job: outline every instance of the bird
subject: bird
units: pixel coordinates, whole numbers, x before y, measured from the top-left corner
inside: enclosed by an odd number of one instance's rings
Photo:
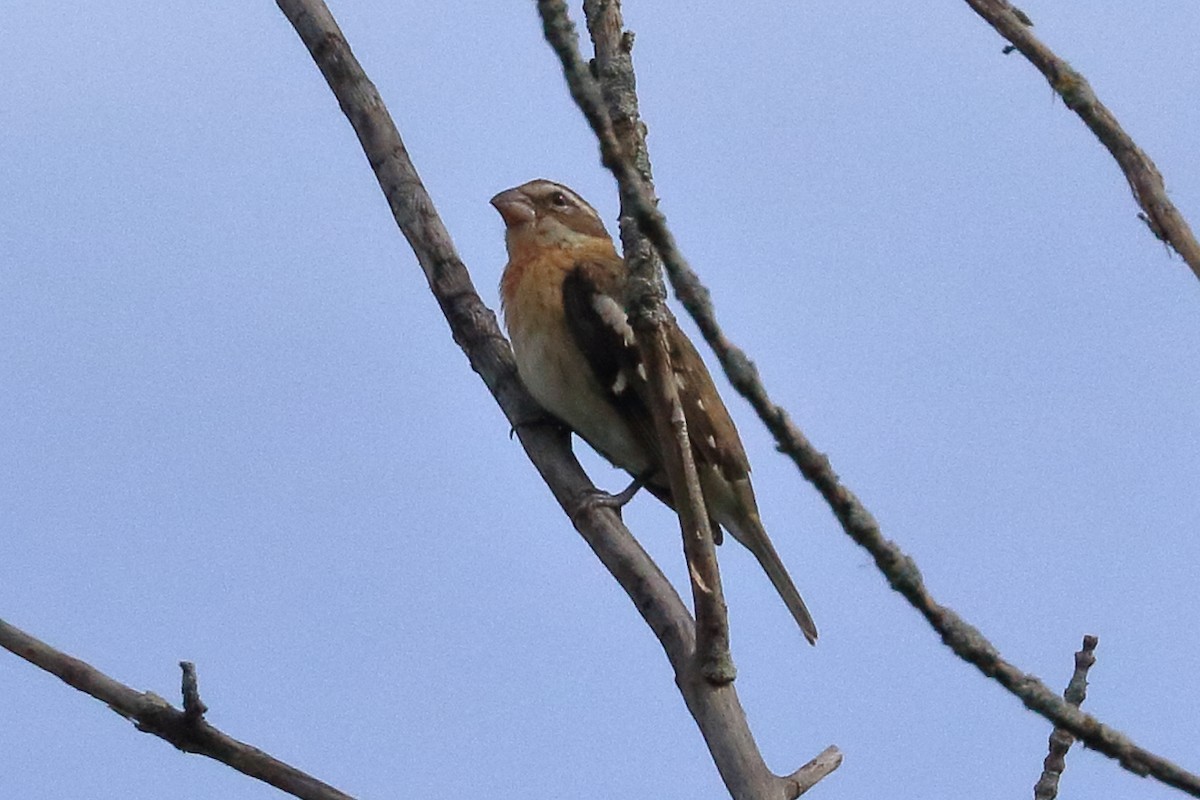
[[[597,211],[569,187],[543,178],[497,193],[490,201],[504,221],[508,259],[500,281],[501,308],[514,352],[518,375],[536,401],[611,463],[634,476],[633,491],[641,485],[674,510],[674,506],[649,405],[647,377],[624,306],[628,269]],[[722,528],[754,555],[808,641],[815,644],[818,635],[814,621],[762,524],[750,478],[750,465],[740,436],[699,353],[669,312],[664,333],[707,512],[719,543]]]

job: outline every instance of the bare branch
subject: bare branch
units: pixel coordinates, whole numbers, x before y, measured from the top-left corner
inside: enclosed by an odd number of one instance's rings
[[[736,389],[748,400],[776,440],[778,449],[790,457],[807,480],[817,488],[848,535],[870,553],[890,584],[922,614],[953,652],[1016,695],[1027,707],[1076,736],[1083,744],[1119,761],[1124,768],[1141,776],[1148,775],[1200,798],[1200,777],[1135,744],[1130,739],[1062,700],[1041,681],[1009,664],[985,637],[950,608],[938,604],[927,591],[916,562],[883,536],[877,522],[853,493],[840,482],[827,457],[816,449],[792,421],[786,410],[772,402],[753,363],[742,350],[733,345],[717,324],[709,293],[679,251],[662,215],[616,140],[595,81],[585,67],[563,2],[539,0],[539,11],[554,18],[544,24],[549,41],[560,58],[569,90],[599,140],[602,163],[613,173],[621,189],[621,197],[662,258],[675,293],[696,322]]]
[[[843,759],[842,755],[837,747],[831,746],[820,753],[809,762],[784,779],[785,783],[788,787],[786,797],[791,798],[796,798],[805,793],[834,770],[839,767]]]
[[[1074,660],[1075,666],[1073,674],[1064,693],[1064,699],[1073,706],[1079,707],[1086,698],[1088,672],[1095,663],[1094,651],[1098,644],[1098,637],[1091,635],[1084,635],[1081,650],[1076,652]]]
[[[793,797],[766,768],[757,751],[733,684],[714,684],[695,669],[696,640],[691,616],[672,586],[611,509],[588,501],[596,491],[571,453],[568,440],[557,426],[525,424],[542,413],[518,379],[510,347],[497,326],[495,315],[482,302],[410,160],[401,139],[375,87],[366,76],[322,0],[277,0],[321,71],[358,136],[396,220],[410,244],[456,339],[514,427],[526,452],[577,529],[629,596],[660,642],[675,672],[676,682],[734,798]],[[815,768],[804,774],[811,778],[823,773]],[[795,786],[803,789],[806,784],[797,778]],[[836,766],[831,756],[824,762]]]
[[[712,527],[705,504],[674,376],[664,327],[675,322],[665,304],[660,260],[622,200],[620,231],[624,258],[630,272],[626,306],[647,369],[652,397],[651,407],[659,440],[674,444],[664,448],[664,465],[680,522],[697,626],[697,655],[702,673],[715,682],[727,682],[735,679],[736,671],[730,650],[727,607],[724,598]],[[589,0],[584,6],[595,47],[595,69],[602,78],[603,95],[613,119],[620,119],[620,143],[638,166],[643,183],[652,194],[653,188],[650,163],[639,123],[630,49],[633,37],[624,37],[619,0]]]
[[[661,295],[652,291],[641,294],[638,300],[644,302],[649,296],[658,309],[642,307],[638,312],[630,312],[630,319],[647,371],[651,393],[651,408],[658,437],[663,443],[671,443],[662,448],[663,459],[682,534],[695,613],[697,643],[695,657],[698,669],[706,679],[715,683],[729,683],[735,679],[736,671],[730,651],[727,606],[724,598],[711,525],[704,503],[693,452],[668,350]]]
[[[564,71],[571,89],[600,139],[602,158],[614,173],[621,170],[622,240],[631,269],[638,269],[644,292],[652,292],[658,276],[657,263],[645,254],[647,236],[661,255],[664,251],[640,220],[644,215],[656,215],[661,219],[649,185],[650,167],[637,111],[630,51],[632,36],[624,31],[617,0],[601,0],[584,5],[596,47],[596,70],[607,77],[606,89],[608,105],[617,109],[624,139],[619,142],[604,105],[605,99],[580,55],[575,29],[564,3],[554,0],[539,0],[538,5],[546,38],[564,63]],[[733,798],[770,796],[781,792],[786,797],[796,797],[842,763],[840,752],[831,747],[791,777],[781,778],[768,771],[751,737],[742,742],[744,753],[725,757],[709,743],[715,760]],[[703,559],[712,558],[715,573],[715,556],[710,541],[706,542],[707,552],[696,554]],[[759,786],[746,782],[747,776],[755,776]],[[671,236],[663,224],[656,231]],[[689,552],[689,566],[698,557]],[[661,308],[661,297],[652,298]]]
[[[556,425],[529,423],[545,416],[519,380],[510,347],[491,310],[483,303],[408,155],[405,146],[376,88],[358,63],[326,5],[320,0],[278,0],[277,4],[299,34],[354,129],[400,229],[406,237],[449,324],[454,339],[496,399],[529,456],[569,518],[631,598],[660,641],[673,663],[687,661],[695,644],[691,618],[673,587],[612,511],[589,501],[597,491],[571,453],[567,434]]]
[[[1075,738],[1066,730],[1056,727],[1049,736],[1049,752],[1044,761],[1044,769],[1034,789],[1034,800],[1053,800],[1057,795],[1059,780],[1065,768],[1065,757]],[[1095,662],[1094,650],[1098,643],[1098,638],[1090,635],[1084,635],[1082,649],[1075,653],[1075,665],[1073,674],[1064,693],[1064,700],[1078,708],[1086,697],[1087,679],[1088,671]]]
[[[1186,220],[1169,199],[1162,176],[1154,163],[1123,129],[1113,114],[1098,98],[1085,78],[1043,44],[1030,30],[1032,23],[1025,14],[1004,0],[966,0],[968,5],[1006,39],[1020,52],[1042,73],[1067,106],[1076,113],[1109,151],[1126,177],[1136,201],[1145,213],[1139,215],[1155,236],[1179,253],[1195,274],[1200,279],[1200,246]]]
[[[107,676],[86,663],[61,652],[0,619],[0,646],[40,668],[58,677],[70,686],[105,703],[114,711],[134,723],[138,730],[158,736],[183,751],[207,756],[296,797],[306,800],[353,800],[350,796],[252,746],[236,740],[212,726],[199,714],[178,710],[161,697],[149,692],[139,692]],[[194,668],[190,674],[194,702],[200,702],[194,684]],[[189,670],[184,666],[185,706],[191,701],[186,699]]]

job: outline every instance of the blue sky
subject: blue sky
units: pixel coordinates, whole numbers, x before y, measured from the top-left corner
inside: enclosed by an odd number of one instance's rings
[[[564,519],[456,346],[332,96],[275,4],[104,2],[64,10],[34,0],[8,0],[0,19],[0,459],[0,616],[133,686],[177,698],[179,659],[195,660],[212,723],[356,795],[370,797],[720,797],[723,790],[652,635]],[[961,3],[846,8],[836,3],[708,5],[629,3],[640,92],[662,205],[686,255],[713,291],[726,332],[754,356],[768,385],[894,539],[919,561],[932,592],[982,628],[1011,660],[1061,689],[1084,632],[1101,637],[1086,708],[1162,754],[1199,769],[1195,567],[1200,560],[1200,282],[1149,235],[1112,159],[1029,66]],[[846,763],[810,796],[834,800],[896,792],[924,798],[1028,796],[1042,766],[1049,726],[947,653],[921,619],[895,596],[730,390],[726,393],[751,457],[763,518],[823,632],[810,649],[748,554],[721,550],[741,696],[769,764],[784,773],[836,742]],[[563,180],[591,200],[615,229],[616,194],[528,3],[392,4],[366,1],[332,6],[359,58],[378,85],[482,295],[493,306],[504,256],[502,223],[486,199],[533,176]],[[13,797],[268,798],[276,791],[138,733],[102,706],[10,656],[0,658],[0,794]],[[1043,39],[1081,71],[1161,169],[1179,209],[1199,225],[1200,11],[1192,2],[1107,2],[1023,5]],[[1071,752],[1062,797],[1174,797],[1089,752]],[[645,496],[627,510],[626,521],[677,584],[685,577],[674,519]],[[599,485],[616,489],[625,479],[589,453],[583,460]]]

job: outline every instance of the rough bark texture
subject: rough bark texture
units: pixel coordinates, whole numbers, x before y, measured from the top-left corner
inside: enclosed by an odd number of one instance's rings
[[[792,459],[804,477],[820,492],[847,534],[869,553],[892,587],[923,615],[954,654],[977,667],[984,675],[997,681],[1032,710],[1066,730],[1088,746],[1118,761],[1124,768],[1139,775],[1148,775],[1200,798],[1200,777],[1135,744],[1127,737],[1067,703],[1041,681],[1007,662],[983,634],[951,609],[936,602],[927,589],[915,561],[883,536],[879,525],[855,494],[841,482],[827,457],[815,448],[782,407],[773,403],[752,361],[726,337],[716,320],[710,294],[683,257],[653,198],[642,184],[638,172],[617,141],[598,87],[579,55],[578,44],[564,4],[555,0],[538,0],[546,34],[561,61],[569,89],[599,141],[602,163],[612,172],[621,189],[622,202],[661,257],[674,291],[716,354],[733,386],[749,401],[776,440],[778,449]]]
[[[673,587],[612,511],[591,501],[596,491],[572,455],[565,434],[555,425],[523,424],[541,413],[518,379],[511,350],[492,313],[481,301],[407,154],[402,141],[378,93],[359,66],[327,8],[320,0],[278,0],[278,4],[295,27],[355,130],[397,222],[412,247],[456,340],[513,425],[527,454],[585,540],[623,588],[660,641],[675,672],[678,685],[727,784],[734,775],[735,798],[792,798],[840,765],[841,755],[827,750],[785,779],[775,778],[762,762],[732,684],[711,682],[695,669],[697,648],[693,620]]]
[[[1028,16],[1005,0],[966,0],[967,4],[1012,45],[1005,52],[1015,49],[1028,59],[1043,75],[1068,108],[1074,111],[1112,155],[1125,176],[1136,201],[1143,210],[1140,216],[1157,239],[1165,243],[1181,256],[1200,279],[1200,246],[1186,220],[1170,200],[1161,174],[1152,160],[1125,131],[1110,110],[1099,100],[1086,78],[1053,52],[1032,33],[1032,23]]]

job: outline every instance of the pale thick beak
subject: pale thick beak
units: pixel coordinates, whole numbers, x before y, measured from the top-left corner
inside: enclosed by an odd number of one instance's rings
[[[515,227],[535,221],[536,216],[535,208],[530,198],[516,187],[499,193],[492,198],[490,202],[500,214],[509,228]]]

